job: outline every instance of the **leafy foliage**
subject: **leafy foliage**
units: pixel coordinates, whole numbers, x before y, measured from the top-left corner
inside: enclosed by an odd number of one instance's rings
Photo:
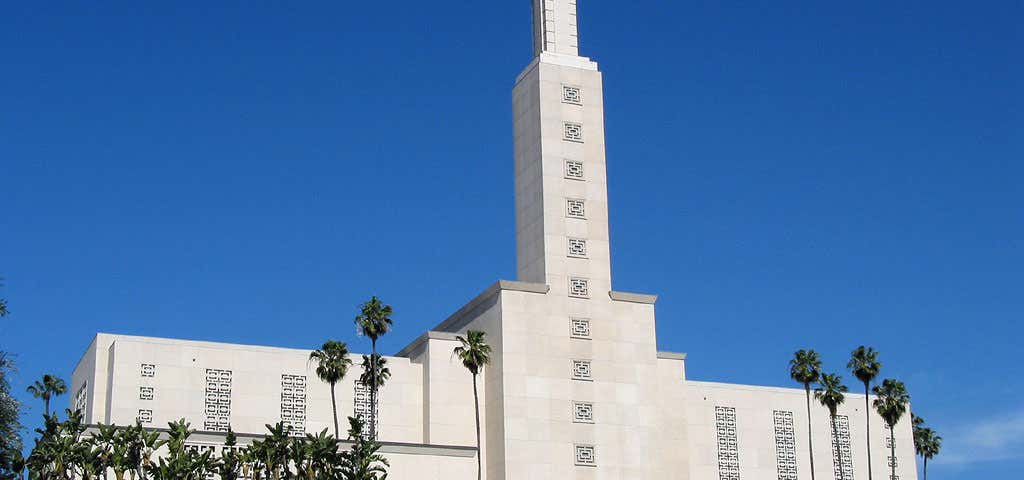
[[[167,432],[148,431],[138,424],[129,428],[101,424],[88,434],[80,413],[67,410],[68,419],[60,423],[55,416],[46,416],[46,428],[37,431],[40,436],[27,462],[30,478],[41,480],[91,480],[106,479],[111,471],[117,480],[125,480],[128,475],[133,480],[203,480],[213,473],[223,480],[246,478],[260,480],[386,480],[389,463],[379,452],[381,445],[363,434],[363,424],[359,419],[350,417],[349,441],[352,448],[339,452],[340,441],[324,430],[316,435],[308,434],[304,437],[290,437],[283,423],[266,426],[268,434],[244,447],[239,447],[237,435],[229,431],[226,435],[219,456],[209,449],[201,451],[189,445],[189,439],[194,432],[185,420],[169,423]],[[21,467],[4,479],[20,478]]]
[[[13,360],[4,352],[0,352],[0,480],[4,480],[16,478],[17,473],[22,470],[23,459],[21,453],[22,444],[20,434],[22,427],[19,420],[20,404],[11,394],[9,379],[14,369]]]

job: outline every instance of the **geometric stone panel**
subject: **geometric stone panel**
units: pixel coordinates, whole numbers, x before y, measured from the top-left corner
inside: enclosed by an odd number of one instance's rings
[[[571,277],[570,280],[569,291],[569,295],[573,297],[585,298],[589,297],[589,282],[587,279],[575,277]]]
[[[585,239],[573,238],[568,238],[568,257],[587,258],[587,243]]]
[[[581,88],[577,86],[563,85],[562,88],[563,95],[562,96],[562,102],[564,103],[576,105],[582,105],[582,101]]]
[[[305,376],[282,374],[281,379],[281,397],[280,410],[281,420],[291,436],[304,436],[306,432],[306,406],[307,396],[306,392],[307,380]]]
[[[591,337],[590,320],[582,318],[571,318],[571,337],[576,338],[582,338],[587,339]]]
[[[738,451],[738,443],[736,417],[736,408],[715,406],[716,418],[717,450],[718,456],[719,480],[740,480],[740,471]]]
[[[582,466],[596,466],[596,456],[595,447],[591,445],[575,445],[575,465]]]
[[[578,218],[582,219],[586,218],[585,213],[585,204],[584,200],[576,199],[567,199],[566,204],[566,216],[570,218]]]
[[[214,432],[226,432],[230,430],[232,386],[232,372],[228,370],[206,369],[206,382],[204,402],[204,430]]]
[[[592,373],[591,362],[587,360],[572,360],[572,378],[575,380],[583,380],[587,381],[592,380]]]
[[[796,445],[794,421],[792,412],[784,411],[774,411],[775,436],[778,478],[780,480],[798,480],[797,468]]]
[[[569,179],[581,180],[584,179],[584,166],[582,162],[571,160],[566,160],[565,165],[565,177]]]
[[[574,416],[573,421],[576,423],[594,423],[594,407],[592,403],[582,402],[574,402]]]
[[[567,141],[581,143],[583,142],[583,127],[580,123],[564,122],[563,127],[563,139]]]
[[[87,406],[87,382],[80,387],[75,395],[74,406],[75,411],[79,412],[84,414]]]
[[[140,373],[141,377],[147,378],[151,378],[155,376],[155,365],[151,364],[141,364],[140,369]]]
[[[838,415],[834,426],[838,436],[838,445],[834,437],[831,443],[832,447],[834,474],[835,480],[854,480],[853,472],[852,453],[850,433],[849,417]],[[828,424],[831,433],[833,427],[831,419]]]
[[[357,380],[355,383],[354,400],[354,415],[363,421],[366,426],[364,433],[366,438],[370,438],[369,424],[371,417],[371,391],[370,387]],[[374,421],[379,426],[380,421],[379,412],[379,396],[372,410]]]
[[[154,399],[154,394],[155,392],[154,387],[142,386],[139,389],[139,400],[145,400],[149,401]]]
[[[137,420],[144,424],[151,424],[153,421],[153,411],[146,409],[139,409],[138,412]]]

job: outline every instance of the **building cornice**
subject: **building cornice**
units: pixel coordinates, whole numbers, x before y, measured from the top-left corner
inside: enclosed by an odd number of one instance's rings
[[[656,353],[658,359],[679,360],[686,360],[687,356],[687,353],[675,352],[660,351]]]
[[[647,304],[654,305],[658,299],[658,295],[632,293],[624,292],[610,291],[609,295],[612,300],[632,303]]]
[[[388,453],[471,458],[476,456],[476,447],[457,445],[442,445],[399,442],[378,441],[381,446],[380,453]],[[222,432],[200,431],[195,431],[189,438],[188,444],[209,445],[222,446],[226,434]],[[235,432],[239,445],[244,446],[256,441],[265,439],[266,435],[239,433]],[[161,440],[169,438],[169,428],[150,428],[146,427],[147,431],[160,433]],[[353,443],[347,440],[339,440],[340,449],[349,449]],[[86,431],[92,433],[99,431],[97,425],[89,425]]]

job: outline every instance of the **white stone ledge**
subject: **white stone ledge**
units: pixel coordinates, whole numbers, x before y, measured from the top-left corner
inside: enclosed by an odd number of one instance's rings
[[[657,295],[644,294],[610,291],[609,295],[612,300],[625,302],[645,304],[655,304],[658,298]]]
[[[679,360],[686,360],[687,356],[687,353],[675,352],[660,351],[656,353],[658,359]]]
[[[413,443],[380,441],[381,447],[380,452],[384,453],[471,458],[476,456],[476,448],[471,446],[423,444]],[[204,431],[196,431],[189,438],[187,444],[222,446],[225,438],[225,433]],[[239,446],[245,446],[257,440],[262,440],[267,436],[235,432]],[[169,429],[163,428],[150,428],[145,429],[151,432],[159,432],[161,439],[167,440]],[[342,439],[339,443],[340,448],[347,449],[352,446],[352,442]],[[98,431],[98,427],[90,424],[87,428],[86,433],[93,433]]]

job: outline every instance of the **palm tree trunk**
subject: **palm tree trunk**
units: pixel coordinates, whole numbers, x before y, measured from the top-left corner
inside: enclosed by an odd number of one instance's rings
[[[927,480],[927,472],[928,458],[926,455],[924,458],[924,465],[923,470],[924,476],[923,480]]]
[[[895,443],[895,430],[893,424],[889,424],[889,429],[891,433],[892,437],[890,444],[891,446],[891,460],[890,464],[891,470],[891,475],[890,480],[894,480],[896,476],[896,466]]]
[[[478,472],[478,480],[481,480],[482,475],[481,439],[480,426],[480,418],[478,394],[476,377],[478,376],[473,373],[473,385],[474,399],[476,435]]]
[[[335,383],[330,383],[331,391],[332,407],[334,424],[335,436],[336,439],[339,439],[339,428],[337,410],[335,388]]]
[[[867,441],[867,454],[868,466],[869,480],[873,480],[872,467],[871,450],[872,450],[870,430],[870,406],[869,395],[870,391],[869,382],[864,382],[865,388],[865,406]]]
[[[840,473],[838,480],[847,480],[844,472],[842,468],[842,452],[839,445],[839,439],[835,415],[830,415],[833,439],[832,437],[833,448],[837,451],[833,461],[838,463],[837,469]]]
[[[805,384],[805,389],[807,405],[807,409],[808,437],[811,479],[815,480],[814,456],[813,451],[812,425],[811,418],[810,384]]]
[[[50,400],[47,396],[44,399],[45,408],[45,412],[46,416],[50,416]]]
[[[371,379],[372,383],[371,387],[370,398],[370,437],[373,441],[377,439],[376,417],[377,413],[376,395],[378,382],[377,381],[376,356],[376,339],[371,339],[372,349],[370,361],[371,371]]]

